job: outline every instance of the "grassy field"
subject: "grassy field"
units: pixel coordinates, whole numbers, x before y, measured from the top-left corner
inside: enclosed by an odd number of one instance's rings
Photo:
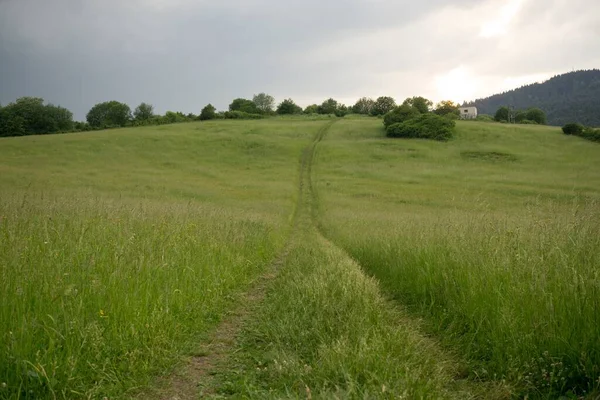
[[[417,315],[425,318],[427,327],[450,348],[458,349],[468,363],[471,376],[480,379],[505,379],[515,386],[515,393],[554,398],[559,394],[598,390],[600,375],[600,174],[596,164],[600,157],[600,147],[583,140],[563,136],[558,128],[514,126],[466,122],[458,124],[458,138],[447,143],[420,141],[391,141],[383,138],[380,128],[370,121],[342,121],[332,129],[320,150],[317,172],[323,228],[327,236],[346,250],[373,276],[379,279],[386,292]]]
[[[162,127],[7,139],[0,140],[0,373],[0,398],[19,398],[127,397],[127,393],[168,369],[205,332],[219,320],[238,292],[256,278],[287,238],[291,213],[295,204],[298,154],[324,122],[283,120],[264,123],[229,122],[175,125]]]
[[[0,398],[131,398],[161,376],[168,376],[241,301],[245,290],[258,280],[275,257],[282,261],[263,301],[254,308],[229,356],[223,359],[212,383],[199,382],[206,395],[249,398],[504,398],[516,397],[555,398],[561,394],[584,395],[598,390],[600,375],[600,173],[594,163],[600,158],[600,145],[560,134],[559,128],[459,122],[456,138],[446,143],[385,139],[381,120],[369,118],[277,118],[258,121],[219,121],[74,134],[0,139]]]

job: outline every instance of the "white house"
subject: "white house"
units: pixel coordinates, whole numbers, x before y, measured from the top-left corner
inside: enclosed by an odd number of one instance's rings
[[[475,119],[478,115],[476,107],[461,107],[459,108],[460,114],[460,118],[463,119]]]

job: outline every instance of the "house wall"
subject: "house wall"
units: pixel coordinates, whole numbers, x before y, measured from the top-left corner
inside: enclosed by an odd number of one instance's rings
[[[475,107],[461,107],[460,109],[459,107],[460,114],[460,118],[463,119],[473,119],[477,117],[477,108]]]

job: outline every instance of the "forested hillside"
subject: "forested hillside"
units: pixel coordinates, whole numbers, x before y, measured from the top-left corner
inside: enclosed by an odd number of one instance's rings
[[[549,125],[563,125],[570,122],[577,122],[590,126],[600,126],[600,70],[595,69],[572,72],[556,76],[544,82],[524,86],[520,88],[474,101],[468,104],[477,106],[479,113],[494,114],[500,106],[512,106],[516,109],[525,109],[531,107],[538,107],[546,112]]]

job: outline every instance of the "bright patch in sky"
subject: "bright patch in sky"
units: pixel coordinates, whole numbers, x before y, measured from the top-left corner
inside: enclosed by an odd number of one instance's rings
[[[542,82],[551,78],[553,74],[545,73],[541,73],[539,74],[522,76],[512,77],[508,77],[503,80],[502,87],[498,90],[503,91],[511,90],[529,84],[535,83]]]
[[[476,92],[477,86],[477,79],[471,75],[469,70],[463,66],[461,66],[449,71],[446,75],[437,76],[435,80],[436,84],[437,94],[436,98],[439,100],[450,100],[462,102],[462,101],[471,99]]]
[[[510,0],[500,11],[497,15],[497,17],[484,23],[481,27],[480,36],[486,38],[490,38],[505,35],[511,22],[518,13],[522,6],[525,0]]]

